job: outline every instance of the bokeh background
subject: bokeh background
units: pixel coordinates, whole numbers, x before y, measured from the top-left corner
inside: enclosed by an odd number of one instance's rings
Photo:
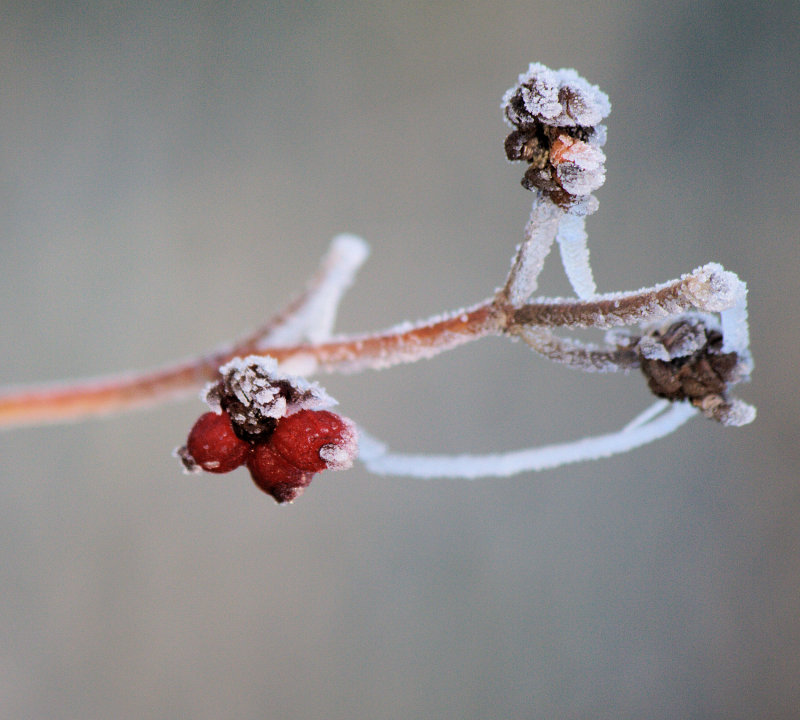
[[[738,430],[696,420],[671,437],[622,457],[502,480],[428,482],[371,476],[361,468],[321,477],[294,507],[276,507],[245,475],[186,477],[170,454],[203,408],[197,399],[105,420],[0,433],[0,716],[12,718],[794,718],[800,705],[800,504],[798,433],[798,301],[800,4],[789,2],[368,2],[5,2],[0,5],[0,382],[17,383],[155,366],[211,347],[258,324],[299,287],[336,232],[353,231],[370,240],[374,254],[341,309],[340,331],[375,329],[481,300],[502,281],[531,202],[518,183],[523,169],[504,160],[500,97],[532,60],[575,68],[610,94],[608,180],[588,229],[600,289],[630,289],[665,280],[715,259],[749,283],[756,375],[738,394],[760,408],[757,423]],[[650,402],[640,377],[585,376],[543,361],[518,344],[488,339],[427,362],[378,373],[322,379],[346,413],[400,450],[467,451],[512,449],[617,428]],[[544,294],[569,292],[554,258],[541,279]]]

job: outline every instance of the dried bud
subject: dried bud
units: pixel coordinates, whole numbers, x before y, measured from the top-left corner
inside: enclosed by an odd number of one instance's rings
[[[205,400],[212,409],[221,409],[230,414],[234,429],[238,436],[252,443],[265,442],[271,436],[279,419],[290,413],[302,409],[313,409],[331,406],[335,403],[318,384],[308,382],[301,378],[287,375],[280,372],[274,359],[260,356],[249,356],[245,358],[235,358],[220,368],[221,379],[205,389]]]
[[[648,381],[648,386],[655,395],[673,401],[688,400],[708,417],[715,419],[727,425],[745,424],[753,419],[752,408],[739,400],[727,398],[727,392],[730,385],[742,379],[744,371],[736,352],[721,353],[723,337],[720,331],[708,325],[704,319],[698,316],[686,316],[666,327],[653,330],[641,338],[637,346],[641,368]]]
[[[506,120],[514,129],[504,142],[508,160],[520,160],[531,164],[521,183],[526,189],[541,191],[563,209],[576,209],[581,215],[591,212],[595,204],[584,199],[605,181],[604,155],[601,148],[605,141],[605,127],[598,124],[610,111],[608,96],[571,70],[565,69],[553,71],[540,64],[532,64],[504,96],[503,105]]]
[[[521,74],[516,85],[506,92],[502,102],[507,121],[514,126],[532,125],[538,123],[555,127],[580,127],[589,128],[595,126],[609,114],[611,108],[608,96],[596,86],[589,83],[572,69],[553,70],[539,63],[532,63],[525,73]]]

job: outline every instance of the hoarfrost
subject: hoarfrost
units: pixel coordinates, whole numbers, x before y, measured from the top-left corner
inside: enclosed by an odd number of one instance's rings
[[[324,445],[319,452],[320,458],[325,461],[328,470],[344,470],[351,467],[359,452],[359,441],[358,430],[355,424],[347,418],[339,417],[344,425],[339,442],[332,444]]]
[[[584,144],[586,150],[571,160],[564,160],[557,165],[556,173],[564,190],[573,195],[588,195],[603,185],[605,181],[604,153],[597,148]]]
[[[558,82],[554,72],[540,65],[537,69],[537,76],[532,75],[527,87],[523,84],[520,90],[523,103],[529,113],[542,119],[550,120],[561,114],[562,108],[558,98]]]
[[[757,412],[755,407],[737,398],[733,398],[720,418],[723,425],[736,427],[745,425],[754,422]]]
[[[510,124],[519,125],[530,121],[521,111],[526,112],[546,124],[556,126],[594,126],[610,113],[611,105],[607,95],[596,86],[591,84],[572,69],[553,70],[539,63],[532,63],[527,70],[519,76],[517,84],[505,93],[502,104],[503,109]]]
[[[568,211],[570,215],[580,216],[584,217],[595,213],[599,207],[599,202],[594,195],[584,195],[580,196],[576,196],[573,201],[569,206]]]
[[[333,239],[331,246],[331,270],[317,291],[307,310],[310,319],[306,335],[312,343],[325,341],[331,337],[339,304],[346,290],[351,286],[357,271],[367,258],[369,253],[369,247],[363,239],[354,235],[340,234]]]
[[[664,346],[664,345],[655,338],[648,336],[643,336],[639,342],[638,347],[643,357],[654,360],[659,360],[667,362],[671,359],[670,352]]]
[[[261,416],[278,419],[303,409],[321,409],[331,407],[338,403],[316,382],[311,382],[302,377],[289,374],[280,369],[276,360],[268,356],[251,355],[244,358],[234,358],[220,368],[220,374],[226,384],[243,406],[256,408]],[[220,382],[207,384],[202,397],[215,412],[221,412]]]
[[[737,352],[746,362],[748,366],[748,373],[752,368],[752,362],[749,349],[749,330],[747,304],[747,288],[744,282],[739,281],[734,297],[732,305],[720,312],[720,319],[723,335],[723,352]]]
[[[674,316],[669,319],[671,326],[683,321],[678,332],[671,333],[668,348],[661,335],[655,336],[651,333],[665,330],[662,323],[649,323],[642,326],[644,334],[638,344],[638,349],[644,358],[654,360],[661,360],[667,362],[673,359],[689,356],[705,347],[708,341],[707,330],[719,330],[719,324],[714,316],[704,313],[692,312]]]
[[[530,218],[525,228],[525,240],[519,247],[506,286],[506,292],[509,302],[515,306],[522,304],[536,290],[538,277],[551,248],[564,214],[562,210],[552,203],[541,193],[536,193],[532,206]]]
[[[588,140],[592,144],[601,149],[607,142],[607,127],[602,124],[597,124],[594,128]]]
[[[598,372],[602,373],[628,370],[635,366],[635,355],[631,352],[625,352],[625,348],[610,345],[605,347],[590,343],[584,343],[576,339],[559,337],[553,334],[549,328],[533,327],[528,326],[516,329],[515,333],[536,352],[549,360],[567,365],[568,367],[586,372]]]
[[[355,235],[343,233],[334,237],[319,274],[315,277],[306,302],[283,322],[264,337],[260,345],[267,348],[271,345],[291,344],[298,342],[304,337],[313,343],[322,342],[330,338],[340,302],[345,292],[352,284],[356,274],[369,255],[369,246],[363,239]]]
[[[687,296],[691,298],[698,309],[710,312],[720,312],[735,307],[741,300],[746,288],[735,273],[725,270],[719,263],[709,263],[682,277],[685,282]]]
[[[585,228],[585,217],[567,213],[560,220],[556,237],[560,248],[562,264],[569,280],[578,297],[586,299],[596,294],[596,286],[592,273],[587,242],[587,234]]]

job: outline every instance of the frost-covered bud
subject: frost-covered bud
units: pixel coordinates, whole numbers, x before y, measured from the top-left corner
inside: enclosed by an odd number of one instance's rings
[[[518,83],[505,94],[502,105],[507,122],[514,128],[504,142],[508,160],[528,162],[530,166],[521,182],[526,189],[541,191],[560,207],[584,215],[593,211],[597,201],[586,201],[586,197],[605,182],[605,156],[601,149],[606,137],[605,127],[598,123],[611,112],[607,95],[570,69],[552,70],[540,64],[533,64],[518,78]]]
[[[221,379],[205,388],[205,400],[213,410],[223,410],[230,415],[236,435],[250,442],[265,442],[272,434],[279,419],[290,413],[303,409],[318,409],[336,404],[319,385],[278,371],[277,361],[269,357],[249,356],[245,358],[235,358],[220,368]]]
[[[753,421],[755,410],[738,399],[729,399],[727,393],[730,386],[743,378],[745,370],[736,352],[722,353],[723,334],[703,317],[688,315],[666,327],[654,329],[641,338],[637,346],[641,368],[648,382],[648,386],[655,395],[673,401],[688,400],[708,417],[727,425],[741,425]]]

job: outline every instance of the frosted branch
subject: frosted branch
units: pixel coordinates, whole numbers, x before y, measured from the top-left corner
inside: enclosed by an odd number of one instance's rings
[[[293,343],[305,338],[312,342],[321,342],[329,339],[332,333],[339,304],[346,290],[351,286],[356,274],[369,255],[369,247],[362,238],[349,234],[340,234],[331,241],[331,246],[318,271],[308,284],[307,292],[300,303],[276,326],[262,333],[258,344],[260,349],[273,345]]]
[[[556,237],[560,221],[565,213],[542,194],[537,194],[534,200],[530,216],[524,231],[524,242],[519,246],[501,296],[513,306],[518,306],[530,297],[537,287],[537,282],[547,256]]]
[[[568,326],[578,328],[592,327],[606,329],[619,326],[632,325],[672,316],[694,309],[709,312],[719,312],[731,308],[738,302],[740,282],[737,276],[716,263],[710,263],[673,281],[631,293],[609,293],[593,297],[591,301],[582,301],[571,299],[550,299],[540,298],[515,310],[513,325]]]
[[[552,70],[533,63],[503,98],[503,111],[512,130],[503,144],[508,159],[526,164],[522,185],[535,193],[530,216],[504,285],[494,297],[467,308],[375,332],[332,338],[338,305],[369,252],[363,240],[350,235],[339,235],[304,291],[266,324],[237,341],[190,360],[158,370],[70,383],[7,389],[0,393],[0,428],[76,419],[129,409],[182,396],[223,375],[226,392],[214,409],[231,417],[231,430],[216,420],[208,426],[238,453],[237,440],[251,444],[245,461],[258,485],[278,499],[290,499],[266,482],[279,465],[269,444],[288,433],[300,447],[309,437],[307,432],[285,430],[305,412],[326,413],[315,405],[290,414],[285,372],[294,375],[375,370],[431,357],[486,336],[518,337],[545,358],[584,371],[607,372],[639,368],[653,394],[662,399],[617,432],[521,451],[481,455],[396,455],[364,433],[360,458],[372,472],[420,477],[458,477],[503,476],[605,457],[627,451],[671,433],[698,411],[728,426],[752,422],[756,409],[729,394],[732,386],[748,378],[751,371],[745,283],[716,263],[707,264],[676,280],[632,292],[596,294],[584,219],[598,208],[594,193],[605,181],[605,126],[600,124],[611,109],[607,96],[571,70]],[[577,298],[531,298],[554,241],[559,243],[562,264]],[[640,324],[639,330],[608,333],[604,345],[557,337],[552,328],[620,328]],[[290,464],[280,471],[305,486],[315,470]],[[317,448],[309,463],[336,460],[327,445]],[[305,380],[288,383],[302,394]],[[209,470],[230,466],[223,458]],[[251,406],[258,409],[259,417],[247,415]],[[317,419],[319,429],[334,421]]]
[[[665,404],[659,400],[653,410],[648,410],[644,421],[638,418],[618,432],[590,437],[575,441],[504,453],[451,455],[420,455],[391,453],[387,447],[361,430],[361,444],[360,459],[369,471],[377,474],[404,476],[423,479],[442,478],[473,479],[487,477],[505,477],[525,472],[540,471],[578,462],[602,459],[626,452],[671,434],[698,412],[685,403],[673,404],[662,414]]]
[[[580,216],[573,213],[567,213],[561,219],[556,237],[559,244],[562,263],[567,276],[577,296],[582,299],[587,299],[595,295],[597,291],[589,260],[589,249],[587,243],[587,234],[585,228],[585,216]]]
[[[559,338],[548,328],[526,326],[515,329],[516,334],[537,353],[550,360],[587,372],[614,372],[638,367],[638,356],[635,350],[629,347],[602,347],[592,344],[585,344],[571,338]]]

